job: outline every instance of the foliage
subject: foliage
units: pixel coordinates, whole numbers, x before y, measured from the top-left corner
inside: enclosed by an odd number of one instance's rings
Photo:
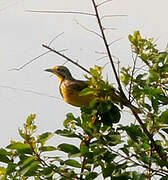
[[[33,176],[35,180],[48,179],[75,180],[80,179],[84,179],[88,180],[95,179],[100,176],[104,179],[108,177],[115,180],[124,179],[143,180],[155,177],[162,179],[167,179],[168,175],[168,162],[160,156],[153,145],[150,138],[152,137],[157,145],[161,153],[167,156],[168,148],[168,112],[167,108],[168,102],[167,92],[168,86],[168,52],[159,52],[154,44],[152,39],[143,39],[137,30],[133,35],[129,35],[129,39],[131,43],[133,52],[135,56],[133,67],[122,68],[121,73],[121,80],[128,92],[129,102],[137,105],[142,111],[141,118],[143,124],[149,133],[148,135],[143,131],[142,124],[134,123],[125,126],[120,123],[122,103],[122,99],[109,82],[104,81],[102,75],[102,68],[96,66],[90,69],[91,76],[87,77],[89,84],[89,88],[84,89],[80,94],[84,96],[90,94],[96,96],[90,103],[90,107],[85,107],[81,108],[81,116],[75,117],[72,113],[68,113],[66,118],[63,124],[65,128],[54,131],[54,133],[48,132],[38,135],[36,135],[37,128],[34,121],[36,116],[32,114],[28,117],[23,129],[19,129],[19,133],[23,141],[13,141],[5,148],[0,148],[0,161],[2,164],[0,168],[0,178],[5,180],[12,179],[27,179]],[[57,146],[58,147],[47,145],[47,141],[56,134],[70,139],[75,139],[80,145],[69,143],[62,143]],[[137,63],[142,63],[143,68],[137,68]],[[62,153],[60,156],[55,156],[58,151]]]

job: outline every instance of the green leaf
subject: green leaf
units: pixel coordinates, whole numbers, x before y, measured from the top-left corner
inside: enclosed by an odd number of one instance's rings
[[[14,172],[16,168],[18,165],[17,165],[13,163],[9,163],[6,170],[6,174],[10,174],[9,175],[13,172]]]
[[[113,164],[107,163],[104,168],[103,166],[102,169],[103,177],[106,178],[112,175],[112,174],[115,169],[115,165]]]
[[[27,134],[24,132],[23,131],[23,130],[19,128],[18,130],[20,135],[23,139],[26,139],[27,138]]]
[[[62,130],[56,130],[55,133],[62,136],[74,138],[79,138],[81,137],[70,130],[64,129]]]
[[[85,156],[89,151],[89,149],[85,142],[82,142],[80,146],[80,151],[82,156]]]
[[[71,128],[77,124],[75,123],[79,123],[80,125],[80,118],[75,118],[73,114],[72,113],[68,113],[66,116],[68,117],[64,120],[63,126],[64,124],[64,127],[69,128],[70,125],[71,127]]]
[[[57,150],[57,148],[53,146],[43,146],[38,149],[42,152],[49,151],[53,151]]]
[[[34,122],[35,117],[36,119],[36,114],[32,114],[28,116],[26,123],[28,125],[32,125]]]
[[[7,146],[8,149],[12,149],[16,150],[20,152],[31,154],[32,152],[32,150],[29,144],[26,143],[24,144],[20,142],[16,142],[16,143],[11,144]]]
[[[155,112],[158,112],[159,107],[159,103],[157,99],[153,97],[152,96],[151,103],[152,101],[152,106]]]
[[[32,163],[27,166],[22,167],[20,170],[20,174],[23,176],[34,176],[36,173],[36,171],[39,167],[40,162],[38,161],[33,161]]]
[[[22,167],[23,167],[30,165],[34,160],[35,162],[36,158],[35,156],[31,156],[29,157],[25,160],[21,166]]]
[[[80,93],[80,96],[85,96],[93,94],[97,91],[96,90],[95,88],[87,88],[83,89]]]
[[[80,168],[81,168],[81,165],[78,161],[71,159],[64,161],[65,164],[73,167]]]
[[[85,180],[92,180],[96,178],[99,174],[95,172],[90,172],[88,173],[90,174],[86,175]]]
[[[157,96],[163,94],[162,90],[158,88],[154,88],[146,87],[144,89],[145,94],[147,94],[151,96]]]
[[[62,143],[64,144],[60,144],[58,147],[58,150],[68,153],[70,154],[68,155],[71,155],[79,153],[81,151],[75,146],[70,144]]]
[[[139,138],[140,139],[144,137],[144,134],[138,125],[135,125],[131,124],[131,126],[126,126],[121,128],[124,130],[126,130],[127,134],[129,135],[131,139],[137,142]]]
[[[168,110],[167,110],[163,112],[160,117],[160,122],[165,123],[163,124],[168,124]]]
[[[43,146],[45,144],[47,140],[48,140],[52,137],[53,137],[54,134],[50,132],[46,132],[38,136],[38,138],[37,142],[42,144]]]
[[[0,162],[6,163],[10,163],[11,162],[8,157],[8,155],[11,153],[9,153],[4,149],[1,148],[0,151]]]

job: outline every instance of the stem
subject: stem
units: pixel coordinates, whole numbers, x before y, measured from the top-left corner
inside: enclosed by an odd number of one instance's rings
[[[84,171],[85,165],[86,157],[83,157],[82,165],[81,170],[80,180],[83,180],[83,175],[82,174]]]
[[[156,143],[153,138],[152,133],[151,135],[147,129],[138,115],[133,109],[131,109],[133,114],[141,126],[144,132],[148,137],[151,142],[151,144],[155,149],[161,159],[164,161],[167,159],[166,155],[162,152],[160,148]]]
[[[107,51],[108,56],[110,60],[111,65],[115,76],[116,82],[117,80],[119,91],[120,89],[121,96],[125,97],[126,99],[124,92],[123,92],[121,84],[117,74],[117,72],[115,68],[112,56],[107,42],[103,27],[101,21],[97,7],[97,6],[94,0],[92,0],[92,1],[96,15],[96,16],[98,23],[103,39],[105,47]]]
[[[85,68],[73,60],[63,54],[59,52],[44,44],[42,46],[47,49],[57,54],[65,59],[70,62],[77,66],[86,72],[90,74],[90,72]]]
[[[141,126],[144,132],[148,137],[151,142],[151,144],[155,149],[159,156],[164,162],[167,158],[163,152],[162,152],[160,148],[156,143],[153,138],[153,137],[147,129],[140,118],[139,117],[137,113],[133,107],[130,102],[125,95],[122,89],[122,87],[119,79],[117,73],[116,69],[114,65],[113,59],[110,51],[109,46],[107,42],[103,27],[101,21],[95,0],[91,0],[93,4],[96,15],[96,16],[101,33],[103,38],[104,44],[106,48],[107,53],[110,60],[111,65],[115,76],[115,78],[118,84],[118,88],[120,92],[121,98],[123,98],[124,102],[128,103],[128,106],[130,103],[130,106],[129,106],[133,114]]]

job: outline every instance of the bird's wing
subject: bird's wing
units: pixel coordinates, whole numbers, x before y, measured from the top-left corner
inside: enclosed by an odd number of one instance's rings
[[[69,81],[71,80],[65,80],[63,86],[67,87],[65,88],[67,89],[75,91],[79,91],[83,90],[83,89],[88,87],[88,85],[89,85],[87,81],[73,80]]]

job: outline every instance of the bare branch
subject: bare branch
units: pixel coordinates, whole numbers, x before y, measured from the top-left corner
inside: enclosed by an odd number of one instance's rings
[[[98,23],[103,39],[105,47],[107,51],[107,53],[109,57],[110,62],[115,76],[116,82],[117,80],[118,87],[121,93],[121,96],[125,97],[126,99],[126,97],[122,89],[122,87],[119,79],[117,73],[116,69],[114,65],[113,59],[109,48],[105,34],[103,30],[103,28],[100,18],[96,3],[95,4],[95,0],[92,0],[92,1],[96,15],[96,16]]]
[[[0,9],[0,13],[1,12],[9,8],[18,4],[22,1],[24,0],[19,0],[17,1],[16,1],[10,4],[5,7]]]
[[[124,17],[128,15],[105,15],[101,17],[100,20],[103,20],[105,18],[118,17]]]
[[[117,28],[109,28],[103,27],[103,30],[117,30]]]
[[[16,70],[18,71],[22,69],[34,61],[43,56],[49,53],[51,51],[47,51],[38,56],[29,61],[20,67],[18,68],[14,68],[9,70],[9,71]]]
[[[123,103],[127,104],[127,108],[128,106],[131,110],[137,121],[138,121],[142,128],[144,132],[151,142],[151,144],[155,149],[159,156],[163,161],[167,160],[167,158],[164,152],[162,152],[161,148],[158,146],[153,138],[153,136],[148,130],[138,115],[137,110],[130,102],[125,95],[122,88],[121,83],[117,74],[116,68],[115,68],[112,56],[109,48],[105,34],[103,30],[102,24],[100,18],[96,3],[95,4],[95,0],[92,0],[92,1],[96,15],[96,16],[99,26],[103,39],[105,47],[106,47],[107,53],[109,57],[110,62],[115,76],[115,78],[117,82],[121,97],[123,101]]]
[[[11,87],[11,86],[0,85],[0,88],[5,88],[13,90],[25,92],[34,94],[42,96],[46,96],[52,98],[57,99],[62,101],[62,99],[58,97],[54,96],[48,94],[35,91],[31,90],[24,89],[20,88]]]
[[[119,38],[115,40],[108,44],[108,46],[110,46],[116,42],[120,41],[120,40],[124,38],[122,37],[120,38]]]
[[[54,40],[61,36],[64,32],[63,32],[61,33],[56,36],[50,41],[48,46],[50,46],[51,45],[53,41],[56,41]]]
[[[102,57],[101,57],[95,60],[97,60],[98,61],[108,57],[109,56],[104,56]]]
[[[26,12],[38,13],[42,13],[55,14],[73,14],[82,15],[93,16],[97,16],[94,14],[85,12],[71,11],[57,11],[53,10],[52,12],[52,10],[48,11],[44,10],[26,10]]]
[[[131,77],[129,89],[129,98],[128,98],[130,102],[131,100],[130,97],[131,99],[131,94],[133,82],[133,79],[135,71],[137,61],[138,55],[137,53],[135,59],[133,56],[133,52],[132,54],[133,62],[133,66],[131,74]]]
[[[138,121],[142,128],[144,132],[147,136],[151,142],[151,146],[153,146],[161,159],[164,161],[168,160],[167,159],[166,155],[162,150],[159,145],[158,146],[153,138],[153,135],[147,130],[146,126],[145,126],[140,118],[136,112],[132,109],[131,109],[133,114],[135,117],[137,121]]]
[[[111,0],[106,0],[97,5],[97,7],[109,2],[113,1]]]
[[[87,28],[81,24],[76,20],[75,21],[76,23],[85,30],[92,33],[96,35],[102,39],[103,37],[101,35],[94,31]]]
[[[107,56],[107,52],[105,52],[95,51],[95,53],[100,54],[106,54]]]
[[[85,68],[70,58],[66,56],[58,51],[55,50],[48,46],[44,44],[42,46],[47,49],[57,54],[65,59],[70,62],[77,66],[86,72],[90,74],[90,72]]]

